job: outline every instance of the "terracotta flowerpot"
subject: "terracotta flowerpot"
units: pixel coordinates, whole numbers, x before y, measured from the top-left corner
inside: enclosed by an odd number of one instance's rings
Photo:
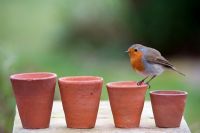
[[[91,76],[73,76],[71,77],[64,77],[59,79],[59,85],[63,107],[65,114],[66,121],[68,129],[69,128],[92,128],[95,126],[100,99],[101,91],[102,90],[103,78],[99,77]]]
[[[150,94],[152,107],[156,125],[158,127],[168,128],[172,128],[179,127],[180,125],[183,114],[186,101],[187,92],[181,91],[173,91],[169,90],[171,91],[151,91]]]
[[[15,74],[10,76],[12,86],[16,100],[17,105],[23,128],[33,129],[42,128],[47,128],[49,127],[50,117],[52,109],[53,100],[56,82],[56,74],[52,73],[40,72],[36,72],[38,73],[29,73]]]
[[[130,128],[139,127],[141,116],[142,111],[143,109],[145,97],[145,94],[148,86],[145,84],[140,85],[142,86],[138,86],[136,82],[130,81],[124,81],[120,82],[112,82],[107,84],[107,88],[109,96],[110,103],[114,120],[115,126],[115,127],[122,128]]]

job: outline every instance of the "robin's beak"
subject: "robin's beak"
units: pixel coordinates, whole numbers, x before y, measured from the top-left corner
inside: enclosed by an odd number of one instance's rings
[[[125,52],[127,53],[131,50],[129,49],[126,51]]]

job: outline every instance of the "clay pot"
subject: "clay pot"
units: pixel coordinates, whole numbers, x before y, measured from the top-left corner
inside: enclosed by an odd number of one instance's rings
[[[101,93],[102,90],[103,78],[99,77],[91,76],[73,76],[71,77],[64,77],[59,79],[59,85],[63,107],[65,114],[66,121],[68,129],[69,128],[93,128],[95,125],[98,111]]]
[[[32,129],[43,128],[47,128],[49,127],[50,117],[52,109],[53,100],[56,82],[56,74],[52,73],[42,72],[39,72],[35,73],[29,73],[15,74],[10,76],[10,81],[11,79],[12,86],[16,100],[16,102],[21,120],[23,128]]]
[[[168,128],[172,128],[179,127],[180,125],[183,114],[186,101],[187,92],[181,91],[173,91],[169,90],[171,91],[151,91],[150,94],[152,107],[156,125],[158,127]]]
[[[115,126],[115,127],[122,128],[130,128],[139,127],[141,116],[142,111],[143,109],[145,97],[145,94],[148,86],[145,84],[138,86],[136,82],[130,81],[124,81],[120,82],[112,82],[107,84],[107,88],[109,96],[110,103],[114,120]]]

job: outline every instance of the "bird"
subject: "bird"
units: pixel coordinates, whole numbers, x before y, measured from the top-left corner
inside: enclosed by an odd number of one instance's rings
[[[141,85],[149,78],[150,78],[146,83],[149,87],[150,89],[150,81],[151,81],[156,77],[164,72],[164,70],[169,69],[174,71],[184,76],[185,76],[185,74],[181,72],[173,65],[166,59],[163,57],[159,51],[153,48],[145,46],[141,44],[134,44],[130,46],[127,51],[130,58],[130,62],[133,69],[140,75],[144,76],[145,78],[138,82],[137,81],[137,85]]]

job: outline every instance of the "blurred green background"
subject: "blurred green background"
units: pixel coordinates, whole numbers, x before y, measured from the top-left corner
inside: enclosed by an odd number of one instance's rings
[[[22,0],[0,0],[0,132],[12,132],[13,121],[15,113],[15,100],[12,91],[9,76],[14,73],[42,71],[47,71],[57,73],[58,77],[64,76],[81,75],[96,75],[104,77],[104,86],[102,96],[102,100],[107,100],[108,98],[105,86],[107,82],[123,80],[138,80],[143,79],[131,69],[127,53],[123,52],[133,43],[140,43],[157,49],[183,72],[187,74],[186,78],[169,71],[158,77],[152,83],[151,90],[162,89],[184,90],[189,92],[185,113],[185,117],[193,133],[200,133],[200,119],[199,115],[200,109],[200,91],[199,87],[200,63],[200,13],[199,2],[192,0],[123,0]],[[57,86],[55,98],[57,100],[60,98]],[[146,100],[149,100],[149,95],[147,91]]]

